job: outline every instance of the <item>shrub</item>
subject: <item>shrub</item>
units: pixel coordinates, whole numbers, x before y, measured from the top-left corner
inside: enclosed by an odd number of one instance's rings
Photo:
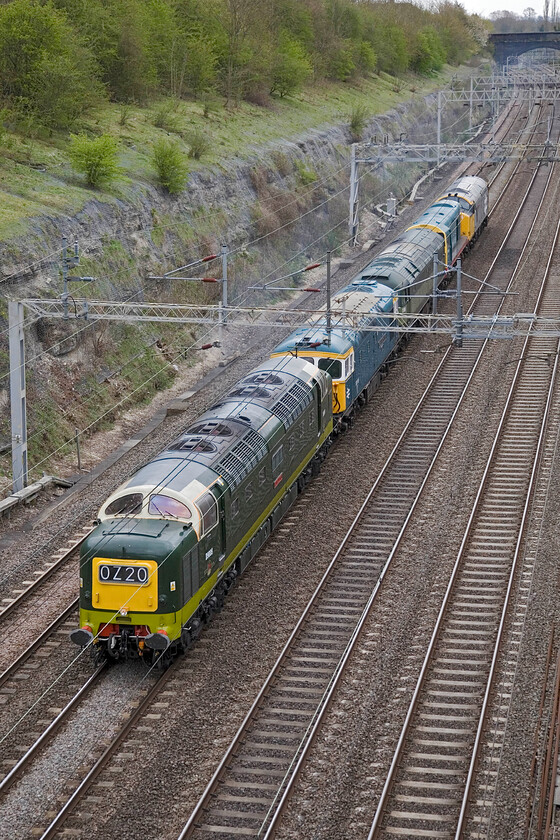
[[[173,194],[179,193],[185,185],[188,174],[188,170],[185,164],[183,155],[180,150],[177,143],[165,138],[161,138],[154,144],[152,157],[152,161],[157,173],[159,183],[168,193]]]
[[[176,132],[179,127],[179,119],[176,110],[176,103],[168,101],[158,107],[153,119],[153,125],[157,128],[159,128],[169,132]]]
[[[32,114],[40,124],[50,127],[69,127],[85,110],[98,102],[103,91],[96,78],[97,66],[92,53],[84,44],[63,13],[49,3],[41,3],[36,0],[16,0],[8,4],[0,4],[0,97],[15,111],[21,114]]]
[[[188,142],[190,148],[189,153],[189,157],[198,160],[205,154],[207,153],[211,145],[210,139],[206,133],[199,129],[193,129],[184,133],[185,140]]]
[[[317,180],[317,175],[313,169],[307,166],[301,161],[295,161],[295,167],[297,171],[299,180],[302,186],[307,186],[313,183]]]
[[[281,97],[294,93],[300,90],[311,74],[312,70],[310,62],[301,44],[284,34],[281,39],[272,63],[270,92],[275,93]]]
[[[119,124],[122,127],[127,127],[132,113],[132,107],[130,103],[122,103],[120,107],[120,111]]]
[[[368,120],[368,113],[366,107],[358,104],[353,107],[349,117],[350,130],[354,141],[358,141],[362,138],[364,130]]]
[[[195,96],[202,96],[212,89],[215,83],[217,74],[216,66],[217,62],[217,57],[211,44],[203,40],[192,38],[187,41],[187,59],[185,65],[185,74],[184,79],[190,93]]]
[[[353,59],[352,45],[347,42],[343,42],[338,48],[334,48],[329,57],[328,64],[328,75],[331,79],[344,82],[351,78],[356,73],[356,66]]]
[[[90,138],[84,134],[71,135],[69,152],[70,160],[75,170],[85,175],[88,186],[97,187],[114,179],[118,171],[117,157],[118,153],[118,144],[115,138],[109,135],[104,135],[94,138]]]

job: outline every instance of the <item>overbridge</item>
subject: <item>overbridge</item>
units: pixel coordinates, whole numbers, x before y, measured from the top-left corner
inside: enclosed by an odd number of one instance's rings
[[[549,49],[560,50],[560,32],[532,32],[528,33],[490,34],[490,41],[494,47],[494,58],[497,64],[502,66],[506,65],[508,58],[512,57],[516,57],[526,52],[537,49]]]

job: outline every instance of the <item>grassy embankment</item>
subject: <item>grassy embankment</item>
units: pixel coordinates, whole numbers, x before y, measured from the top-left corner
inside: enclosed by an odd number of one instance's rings
[[[325,84],[294,97],[275,100],[272,109],[242,103],[237,109],[226,111],[221,105],[204,117],[200,103],[163,101],[146,109],[130,106],[107,105],[75,128],[75,132],[108,133],[120,139],[120,177],[106,190],[87,190],[71,168],[67,156],[67,135],[29,138],[5,132],[0,138],[0,240],[5,241],[25,231],[25,220],[38,215],[74,214],[93,196],[106,202],[115,199],[132,200],[134,188],[147,182],[155,184],[155,176],[150,161],[151,146],[159,136],[171,134],[188,153],[189,145],[183,135],[197,128],[208,136],[208,151],[201,161],[190,160],[191,170],[210,165],[225,165],[234,156],[244,157],[256,146],[295,136],[318,126],[347,122],[353,109],[360,107],[369,115],[384,113],[396,105],[440,87],[452,77],[451,69],[447,69],[437,76],[425,78],[409,75],[404,80],[382,75],[353,86],[345,84]]]
[[[9,240],[25,233],[28,222],[34,217],[74,215],[91,199],[109,203],[119,200],[133,204],[140,190],[157,184],[150,160],[151,145],[162,133],[173,137],[188,154],[188,132],[198,128],[208,136],[208,150],[200,161],[188,160],[191,171],[209,166],[227,169],[229,159],[247,157],[261,145],[295,137],[315,128],[349,121],[352,111],[361,108],[368,116],[386,112],[398,104],[423,95],[447,83],[453,74],[448,68],[437,77],[396,79],[383,75],[357,85],[326,84],[298,96],[275,101],[273,107],[264,109],[244,103],[231,112],[219,107],[205,116],[199,103],[163,101],[149,108],[108,105],[93,115],[75,130],[111,134],[119,139],[121,172],[117,180],[103,190],[89,190],[72,170],[67,157],[67,136],[26,138],[6,132],[0,139],[0,240],[9,245]],[[154,392],[171,384],[176,371],[165,364],[191,343],[192,335],[163,325],[147,325],[138,330],[125,325],[85,330],[81,324],[81,352],[69,354],[62,364],[49,358],[29,373],[29,394],[30,464],[41,462],[45,452],[52,452],[72,438],[75,429],[108,427],[124,406],[121,400],[129,393],[134,404],[150,399]],[[83,260],[79,272],[99,277],[112,277],[116,288],[124,286],[142,269],[116,238],[103,242],[100,255]],[[172,216],[156,217],[150,234],[155,244],[172,220]],[[200,218],[200,230],[190,228],[189,236],[205,235],[207,242],[218,234],[218,227],[213,231],[207,219]],[[93,283],[86,289],[90,297],[111,295],[106,280],[101,293]],[[185,284],[184,295],[201,295],[200,286]],[[0,439],[10,436],[6,417],[0,426]],[[10,474],[7,456],[0,460],[0,474]],[[228,217],[217,216],[216,225],[223,229]],[[164,351],[154,343],[156,336],[163,340]],[[50,465],[42,462],[39,473]],[[45,335],[45,347],[53,342]],[[148,385],[140,387],[151,376]]]

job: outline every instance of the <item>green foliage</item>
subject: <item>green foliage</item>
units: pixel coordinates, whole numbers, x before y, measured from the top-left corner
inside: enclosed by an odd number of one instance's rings
[[[73,168],[85,175],[87,184],[93,187],[98,187],[113,180],[118,172],[117,158],[118,152],[118,145],[116,139],[109,135],[105,135],[95,138],[90,138],[84,134],[71,135],[70,142],[69,155]]]
[[[183,189],[187,179],[188,171],[182,154],[177,143],[166,138],[162,138],[154,144],[152,158],[152,162],[157,173],[160,185],[170,194],[177,194]]]
[[[373,47],[367,40],[361,40],[354,48],[353,52],[355,65],[361,75],[364,76],[374,71],[377,66],[377,56]]]
[[[196,97],[201,97],[215,86],[217,75],[217,56],[213,46],[210,42],[202,41],[190,37],[186,42],[186,48],[181,69],[181,79],[189,93]]]
[[[0,147],[4,146],[8,138],[7,128],[7,124],[10,118],[10,114],[9,109],[5,108],[0,108]]]
[[[45,125],[64,128],[72,125],[79,115],[98,101],[101,88],[95,79],[96,67],[92,53],[85,47],[80,36],[74,31],[64,15],[48,3],[41,3],[37,0],[15,0],[10,4],[0,6],[0,100],[21,114],[32,114],[36,120]]]
[[[131,105],[128,103],[123,103],[120,108],[119,126],[124,127],[128,126],[131,114]]]
[[[311,64],[301,44],[296,40],[284,33],[280,38],[278,47],[273,58],[270,74],[270,92],[281,97],[292,94],[301,89],[311,74],[312,70]]]
[[[437,71],[441,69],[445,60],[445,53],[438,33],[431,27],[426,27],[418,32],[417,45],[411,61],[411,67],[417,72],[423,74],[427,74],[433,71]]]
[[[364,105],[356,104],[352,110],[349,117],[350,128],[353,140],[356,142],[362,138],[364,130],[368,120],[369,116],[367,109]]]
[[[189,145],[189,157],[198,160],[209,151],[211,144],[209,136],[203,131],[199,129],[192,129],[184,133],[184,136]]]
[[[357,81],[377,70],[400,76],[409,68],[426,75],[440,68],[444,62],[464,62],[475,52],[484,48],[488,33],[481,18],[467,14],[460,4],[446,0],[428,9],[404,0],[398,3],[378,2],[363,3],[347,0],[138,0],[0,0],[0,105],[18,113],[18,121],[29,114],[40,127],[68,129],[104,96],[121,103],[150,104],[163,97],[177,101],[195,98],[206,104],[224,96],[228,108],[243,99],[262,106],[271,106],[270,94],[283,97],[296,93],[311,80]],[[165,106],[155,114],[156,126],[180,133],[174,106]]]
[[[177,113],[177,103],[173,101],[166,101],[159,106],[154,115],[153,120],[153,124],[156,128],[160,128],[169,132],[177,132],[180,128],[180,120]]]
[[[327,74],[329,78],[338,81],[346,81],[352,77],[356,70],[356,65],[354,62],[352,45],[348,42],[342,42],[330,55],[327,67]]]
[[[307,186],[317,181],[317,174],[312,168],[307,166],[301,161],[296,161],[295,166],[298,176],[299,181],[302,186]]]

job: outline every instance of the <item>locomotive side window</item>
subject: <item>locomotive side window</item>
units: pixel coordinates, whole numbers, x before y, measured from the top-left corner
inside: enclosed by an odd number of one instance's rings
[[[342,365],[340,360],[327,358],[319,358],[318,365],[319,369],[323,370],[330,374],[331,377],[336,380],[342,378]]]
[[[203,530],[205,534],[217,524],[218,518],[217,504],[215,498],[211,493],[205,493],[196,500],[196,503],[202,515]]]
[[[236,518],[239,513],[239,500],[240,499],[236,498],[232,500],[231,507],[231,512],[232,518]]]
[[[259,473],[259,485],[261,486],[265,484],[266,480],[266,468],[262,468]]]
[[[149,497],[148,513],[153,515],[170,516],[182,519],[192,519],[192,513],[187,505],[173,498],[159,494],[155,494]]]
[[[141,493],[133,493],[119,498],[110,503],[105,510],[105,515],[110,516],[119,516],[133,515],[141,512],[143,497]]]
[[[283,460],[283,446],[280,446],[272,455],[272,470],[274,474],[281,465]]]
[[[252,484],[248,484],[245,490],[245,498],[247,502],[253,497],[253,489]]]

